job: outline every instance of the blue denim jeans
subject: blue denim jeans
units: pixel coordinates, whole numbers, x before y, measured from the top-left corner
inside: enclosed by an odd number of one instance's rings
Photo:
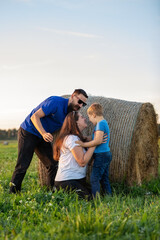
[[[110,194],[112,193],[111,188],[109,181],[109,169],[110,163],[112,159],[112,155],[111,152],[105,152],[101,153],[94,153],[94,161],[91,174],[91,184],[92,192],[93,196],[96,196],[96,193],[100,193],[100,186],[101,186],[103,194]]]

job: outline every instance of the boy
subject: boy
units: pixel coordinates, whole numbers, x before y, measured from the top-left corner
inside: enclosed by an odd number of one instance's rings
[[[103,193],[112,194],[111,189],[109,181],[109,169],[110,163],[112,159],[112,154],[111,154],[109,145],[110,135],[109,127],[107,122],[104,118],[103,115],[102,106],[98,103],[94,103],[88,108],[87,112],[89,119],[95,126],[94,131],[92,137],[93,141],[87,142],[77,141],[78,144],[83,147],[96,147],[94,153],[93,158],[94,156],[94,161],[91,174],[91,181],[92,193],[94,197],[95,197],[97,193],[100,193],[100,182],[102,189]]]

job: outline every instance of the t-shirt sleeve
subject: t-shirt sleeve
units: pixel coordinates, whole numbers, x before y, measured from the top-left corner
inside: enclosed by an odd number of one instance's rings
[[[69,135],[67,138],[65,143],[65,147],[69,149],[71,151],[75,146],[79,146],[80,145],[74,142],[80,140],[78,136],[73,135]]]
[[[59,103],[56,97],[54,97],[46,99],[43,104],[42,107],[41,107],[46,116],[52,114],[56,113],[57,109],[59,105]]]
[[[101,131],[105,132],[105,126],[103,122],[99,122],[96,126],[95,131]]]

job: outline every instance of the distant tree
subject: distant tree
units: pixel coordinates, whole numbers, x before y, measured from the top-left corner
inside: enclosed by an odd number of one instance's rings
[[[8,128],[7,136],[8,134],[8,139],[12,138],[11,137],[11,131],[13,130],[9,129]]]
[[[18,130],[14,128],[15,129],[1,130],[0,128],[0,140],[13,140],[17,139],[17,136]]]

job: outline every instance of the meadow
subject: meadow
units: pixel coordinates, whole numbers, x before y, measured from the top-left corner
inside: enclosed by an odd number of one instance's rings
[[[16,163],[17,155],[17,141],[12,141],[7,145],[3,145],[3,142],[0,142],[0,239],[8,240],[9,239],[19,240],[24,239],[39,240],[44,239],[69,240],[73,239],[90,240],[110,239],[129,240],[160,240],[160,167],[159,170],[159,177],[151,181],[140,186],[127,187],[125,184],[111,183],[113,193],[112,197],[105,196],[89,202],[78,199],[76,193],[72,193],[68,194],[61,191],[53,193],[40,186],[38,178],[38,161],[35,155],[23,182],[22,189],[22,193],[18,195],[9,194],[9,183]],[[160,148],[160,139],[159,146]]]

